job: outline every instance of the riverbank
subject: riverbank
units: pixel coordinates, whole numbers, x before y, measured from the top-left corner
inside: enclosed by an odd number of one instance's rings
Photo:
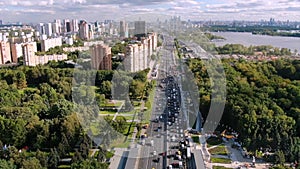
[[[291,52],[297,51],[298,53],[300,50],[300,38],[296,37],[288,37],[278,36],[258,35],[253,35],[252,33],[246,32],[212,32],[213,34],[217,36],[221,36],[225,38],[225,40],[213,42],[218,46],[223,46],[226,44],[241,44],[246,46],[250,46],[269,45],[280,48],[286,48],[291,49]]]

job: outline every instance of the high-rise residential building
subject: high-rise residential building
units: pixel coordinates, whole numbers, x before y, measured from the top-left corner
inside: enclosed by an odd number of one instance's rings
[[[125,38],[128,38],[129,36],[129,28],[128,23],[125,23]]]
[[[99,44],[90,47],[91,59],[92,68],[98,70],[112,70],[112,62],[111,57],[112,59],[111,52],[111,47],[108,46],[103,44]]]
[[[127,23],[124,21],[120,21],[120,37],[122,37],[127,38],[128,36],[128,23]]]
[[[62,30],[63,28],[63,33],[76,32],[78,32],[79,27],[78,20],[76,19],[68,20],[70,19],[64,19],[63,21],[63,25]]]
[[[94,35],[95,25],[93,24],[88,24],[89,34],[89,39],[94,39]]]
[[[71,31],[74,32],[78,32],[79,28],[79,24],[77,19],[73,19],[72,21],[72,25],[71,23],[72,27]]]
[[[127,24],[123,21],[120,21],[120,37],[125,37],[125,24]]]
[[[5,64],[9,62],[12,62],[11,55],[10,43],[7,41],[0,41],[0,64]]]
[[[64,33],[71,32],[72,27],[71,23],[69,19],[64,19],[63,22],[63,28],[64,32],[63,30]]]
[[[146,32],[146,22],[144,21],[135,21],[134,24],[135,30],[134,34],[136,35],[134,36],[142,37],[140,36],[145,36]]]
[[[152,48],[155,52],[156,51],[157,45],[157,33],[153,32],[149,33],[148,35],[152,40]]]
[[[62,31],[61,28],[61,20],[57,19],[55,21],[54,19],[53,28],[53,33],[57,34],[55,35],[60,35]]]
[[[52,23],[46,23],[45,26],[45,34],[49,37],[53,36],[52,35]]]
[[[46,32],[44,23],[39,23],[37,27],[38,30],[40,35],[44,35]]]
[[[3,23],[1,19],[0,21],[0,25],[4,24]]]
[[[89,40],[89,27],[87,22],[83,20],[81,20],[79,26],[79,38],[85,40]]]
[[[37,52],[37,46],[36,42],[28,42],[30,43],[26,43],[22,44],[22,53],[24,60],[24,65],[31,65],[31,64],[33,61],[34,55],[35,57],[35,52]]]
[[[12,61],[13,63],[17,63],[19,57],[23,56],[22,47],[23,43],[11,43],[11,49]]]
[[[59,25],[58,24],[54,22],[52,25],[52,28],[53,34],[57,35],[61,34],[60,33]]]
[[[41,50],[43,51],[47,51],[50,49],[48,48],[53,48],[57,46],[62,46],[62,38],[60,37],[56,38],[45,39],[41,40]]]
[[[147,67],[148,57],[148,47],[146,44],[140,43],[142,44],[131,44],[126,47],[126,58],[124,63],[125,67],[125,69],[131,72],[135,72],[146,69]]]
[[[153,53],[153,50],[155,50],[157,46],[157,45],[153,43],[157,43],[157,34],[155,33],[149,33],[147,37],[141,37],[141,41],[137,43],[133,44],[129,44],[126,48],[125,58],[126,58],[124,63],[125,67],[125,69],[131,72],[136,72],[142,70],[143,70],[149,67],[150,60]]]

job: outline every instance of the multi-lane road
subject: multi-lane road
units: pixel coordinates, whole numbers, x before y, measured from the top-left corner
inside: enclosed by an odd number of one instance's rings
[[[185,162],[190,156],[190,148],[187,148],[184,132],[188,127],[188,119],[185,111],[182,111],[182,101],[185,99],[181,99],[181,79],[178,75],[180,70],[178,66],[178,62],[176,57],[174,54],[174,38],[169,36],[164,36],[163,48],[160,50],[161,58],[158,69],[157,81],[157,85],[153,108],[150,125],[146,131],[148,136],[145,141],[141,141],[141,149],[138,162],[138,168],[143,169],[147,168],[151,169],[180,168],[184,168]]]

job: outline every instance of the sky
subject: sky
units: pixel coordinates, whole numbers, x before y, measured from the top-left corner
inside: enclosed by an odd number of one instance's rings
[[[133,18],[153,19],[162,16],[180,16],[185,20],[189,19],[193,21],[198,20],[249,20],[258,21],[262,19],[268,20],[272,17],[276,20],[281,20],[300,21],[300,0],[126,0],[128,1],[122,0],[0,0],[0,18],[4,23],[13,22],[32,23],[53,21],[55,19],[84,19],[90,21],[102,21],[106,19],[120,20],[135,17]]]

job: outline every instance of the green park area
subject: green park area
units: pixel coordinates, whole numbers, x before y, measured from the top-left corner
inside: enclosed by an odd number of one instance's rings
[[[231,163],[231,159],[226,158],[212,157],[211,158],[211,162],[213,163],[217,163],[230,164]]]
[[[208,150],[211,155],[228,155],[228,151],[224,145],[219,145],[215,147],[213,147]]]

